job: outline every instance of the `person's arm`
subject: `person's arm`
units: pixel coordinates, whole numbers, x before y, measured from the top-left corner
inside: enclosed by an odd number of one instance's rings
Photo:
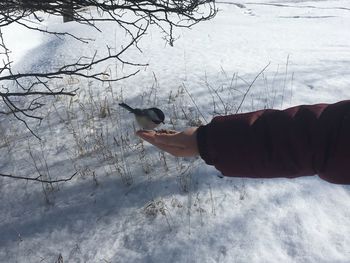
[[[167,151],[167,147],[176,147],[171,149],[174,155],[181,156],[181,151],[185,150],[187,156],[197,151],[207,164],[213,165],[226,176],[261,178],[285,177],[290,178],[301,176],[317,174],[322,178],[333,183],[350,184],[350,101],[344,101],[334,104],[303,105],[283,110],[263,110],[255,112],[215,117],[209,124],[190,131],[189,135],[178,133],[163,136],[155,134],[149,141],[159,147],[157,143]],[[168,145],[168,141],[173,141],[172,145]],[[198,147],[193,147],[193,143]]]

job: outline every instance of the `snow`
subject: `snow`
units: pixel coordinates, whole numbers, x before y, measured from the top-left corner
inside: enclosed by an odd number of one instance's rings
[[[160,107],[167,114],[165,127],[180,130],[191,125],[208,122],[215,115],[250,111],[268,107],[283,108],[299,104],[339,101],[350,97],[350,6],[348,1],[258,1],[218,3],[219,13],[213,20],[198,24],[190,30],[180,29],[176,31],[178,38],[173,48],[165,44],[158,28],[152,28],[139,44],[144,53],[132,48],[124,57],[133,62],[150,63],[134,77],[110,85],[76,78],[67,78],[60,82],[51,82],[53,88],[79,89],[79,95],[72,99],[63,97],[49,100],[45,109],[41,113],[45,118],[41,124],[31,121],[30,125],[43,140],[38,141],[16,120],[0,114],[0,172],[35,177],[39,172],[53,178],[66,178],[79,171],[72,181],[51,185],[0,178],[0,262],[56,262],[60,254],[65,262],[333,262],[350,262],[350,186],[331,185],[315,176],[293,179],[262,180],[239,178],[218,178],[219,172],[195,158],[176,158],[159,152],[148,144],[141,142],[134,134],[134,123],[127,112],[116,105],[123,100],[131,105]],[[104,53],[106,43],[117,50],[128,41],[118,27],[107,24],[102,33],[71,23],[63,24],[49,16],[45,22],[48,28],[70,32],[96,39],[87,46],[69,37],[59,38],[33,33],[17,26],[3,32],[8,45],[13,50],[14,70],[43,70],[57,67],[65,61],[73,61],[81,55],[92,56],[97,47]],[[136,69],[109,62],[98,68],[119,76],[131,73]],[[242,107],[238,108],[250,84],[261,70],[269,64],[268,68],[259,76],[244,100]]]

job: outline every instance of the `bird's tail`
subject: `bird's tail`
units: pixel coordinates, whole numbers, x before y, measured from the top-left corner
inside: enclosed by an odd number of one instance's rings
[[[120,106],[132,113],[134,113],[135,110],[126,104],[124,103],[119,103]]]

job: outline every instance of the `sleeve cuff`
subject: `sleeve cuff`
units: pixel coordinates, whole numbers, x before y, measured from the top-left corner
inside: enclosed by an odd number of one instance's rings
[[[201,158],[209,165],[213,165],[213,161],[209,153],[207,141],[207,129],[208,129],[207,125],[205,126],[200,126],[197,130],[197,144],[199,153]]]

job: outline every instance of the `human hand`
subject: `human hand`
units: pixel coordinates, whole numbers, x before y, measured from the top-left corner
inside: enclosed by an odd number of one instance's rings
[[[199,154],[198,150],[196,134],[197,132],[197,128],[193,127],[182,132],[172,131],[167,130],[158,132],[154,131],[149,131],[143,130],[137,131],[136,135],[157,147],[160,149],[178,157],[187,157],[196,156]]]

